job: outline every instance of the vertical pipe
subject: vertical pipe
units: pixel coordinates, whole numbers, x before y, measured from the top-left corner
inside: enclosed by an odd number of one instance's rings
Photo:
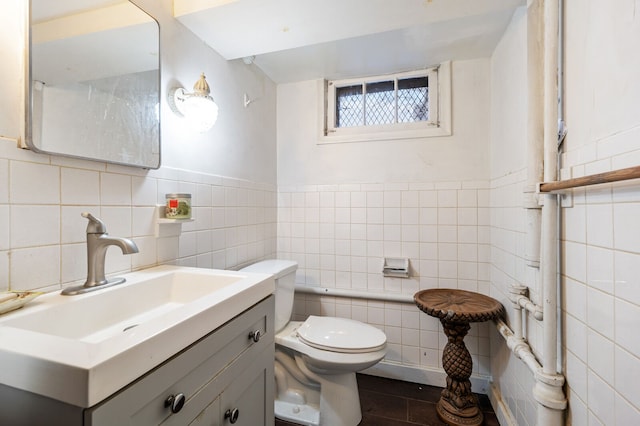
[[[558,202],[557,195],[545,194],[542,215],[542,256],[541,260],[542,294],[542,302],[544,319],[543,326],[543,340],[542,371],[537,375],[534,396],[539,403],[538,408],[537,425],[563,425],[563,412],[566,405],[566,399],[562,390],[564,378],[557,373],[558,350],[557,345],[557,275],[558,247],[557,240],[558,222],[557,218]],[[544,171],[544,181],[557,181],[558,101],[558,50],[559,8],[558,0],[544,0]]]
[[[557,120],[558,114],[557,93],[558,15],[558,0],[544,0],[544,23],[545,27],[544,38],[544,122],[544,181],[557,181]],[[557,220],[556,214],[558,205],[556,194],[545,194],[544,206],[542,214],[544,227],[543,244],[542,292],[543,296],[544,324],[544,354],[543,371],[548,374],[556,374],[556,339],[557,333],[555,320],[556,316],[557,300],[556,293],[557,255],[558,251],[556,242]]]
[[[527,166],[527,178],[524,190],[524,207],[526,211],[526,221],[527,225],[525,251],[525,261],[528,266],[538,268],[540,264],[540,245],[541,213],[540,206],[536,195],[537,183],[543,179],[543,81],[543,48],[542,44],[543,24],[541,5],[539,1],[531,1],[527,8],[527,95],[528,99],[527,112],[527,144],[526,148]]]
[[[557,73],[558,91],[558,144],[556,161],[557,163],[557,171],[562,170],[562,154],[564,145],[563,143],[567,130],[565,125],[564,108],[564,0],[558,0],[558,69]],[[561,238],[563,222],[562,221],[562,210],[559,206],[557,210],[557,273],[556,277],[557,303],[557,340],[556,344],[558,349],[557,364],[557,372],[563,372],[563,357],[561,337],[562,323],[562,312],[561,269],[562,261]]]

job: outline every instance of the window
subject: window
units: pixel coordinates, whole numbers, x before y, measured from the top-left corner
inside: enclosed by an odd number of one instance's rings
[[[356,79],[328,81],[323,88],[326,99],[322,113],[324,126],[320,140],[323,143],[439,136],[450,134],[449,123],[449,95],[449,62],[438,67],[405,73]]]

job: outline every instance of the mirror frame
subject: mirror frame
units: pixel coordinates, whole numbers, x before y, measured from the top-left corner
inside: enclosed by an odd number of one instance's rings
[[[125,0],[130,4],[144,13],[152,20],[156,23],[158,30],[158,151],[157,162],[152,165],[145,165],[122,162],[95,157],[88,157],[40,149],[39,147],[35,146],[33,139],[33,90],[32,67],[32,33],[31,29],[32,23],[32,4],[33,0],[27,0],[25,8],[25,48],[24,61],[25,77],[24,126],[23,139],[20,140],[19,147],[31,150],[38,153],[92,161],[138,168],[147,170],[152,169],[160,169],[162,162],[162,128],[161,124],[162,100],[162,77],[161,44],[161,26],[157,19],[133,1],[131,0]]]

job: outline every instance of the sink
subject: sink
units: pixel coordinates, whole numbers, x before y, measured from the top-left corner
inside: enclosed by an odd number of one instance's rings
[[[44,295],[24,308],[0,317],[0,383],[82,407],[93,406],[269,295],[275,290],[272,275],[164,265],[124,275],[126,283],[77,296],[63,296],[58,293]]]

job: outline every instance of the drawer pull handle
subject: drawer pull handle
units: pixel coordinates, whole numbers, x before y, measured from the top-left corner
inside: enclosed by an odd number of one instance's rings
[[[256,330],[249,333],[249,339],[253,340],[253,342],[258,343],[261,337],[262,337],[262,333],[260,330]]]
[[[234,408],[233,410],[229,409],[225,412],[224,417],[225,419],[229,419],[230,424],[235,424],[237,421],[239,416],[239,412],[238,408]]]
[[[179,393],[175,395],[171,395],[165,400],[164,405],[166,407],[170,407],[171,413],[178,413],[183,407],[185,403],[186,399],[184,393]]]

